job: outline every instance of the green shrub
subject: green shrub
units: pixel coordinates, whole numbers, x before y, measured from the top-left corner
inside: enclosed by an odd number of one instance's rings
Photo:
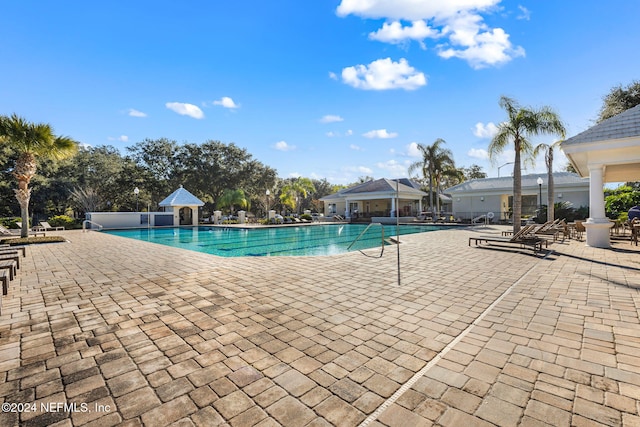
[[[16,229],[19,228],[16,223],[17,222],[21,222],[21,218],[19,217],[8,217],[4,218],[0,218],[0,222],[4,227],[12,229]]]
[[[312,216],[309,214],[303,214],[299,216],[301,217],[299,218],[306,220],[310,220],[308,221],[312,220]]]
[[[56,216],[50,217],[48,221],[51,226],[54,227],[58,227],[62,226],[66,228],[71,228],[73,227],[75,223],[74,219],[66,215],[58,215]]]

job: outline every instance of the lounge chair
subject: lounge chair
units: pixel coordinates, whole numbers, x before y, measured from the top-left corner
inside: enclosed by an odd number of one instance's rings
[[[483,243],[499,243],[509,245],[517,245],[521,248],[533,249],[535,253],[542,250],[542,243],[546,245],[547,240],[534,235],[531,233],[538,227],[534,224],[523,226],[517,233],[514,233],[512,237],[504,236],[477,236],[469,238],[469,246],[471,245],[471,241],[474,241],[476,246]]]
[[[54,230],[56,231],[61,230],[65,230],[65,227],[63,226],[52,227],[47,221],[40,221],[40,224],[41,228],[45,231],[49,231]]]
[[[20,230],[14,230],[18,232],[17,233],[3,226],[0,226],[0,237],[21,237]],[[29,231],[29,234],[34,236],[35,237],[39,235],[40,234],[46,237],[46,233],[43,231],[38,231],[32,230],[34,231]]]

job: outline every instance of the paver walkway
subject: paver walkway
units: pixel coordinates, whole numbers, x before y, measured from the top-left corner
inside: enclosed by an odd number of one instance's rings
[[[112,426],[215,426],[281,426],[554,425],[640,425],[640,250],[626,241],[614,242],[614,249],[593,249],[576,240],[553,244],[547,258],[514,251],[467,247],[467,238],[477,232],[498,232],[494,230],[449,230],[401,237],[401,286],[397,286],[396,247],[388,247],[382,258],[368,258],[358,253],[327,257],[224,258],[97,233],[61,232],[71,242],[31,247],[2,304],[0,319],[0,398],[4,403],[0,426]]]

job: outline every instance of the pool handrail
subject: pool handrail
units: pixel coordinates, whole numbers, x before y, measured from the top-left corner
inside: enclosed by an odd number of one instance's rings
[[[347,250],[348,252],[354,244],[367,232],[369,228],[375,225],[377,225],[381,226],[381,245],[384,251],[384,226],[380,223],[370,223],[354,240],[348,247]]]
[[[82,228],[83,232],[85,232],[87,231],[86,227],[87,223],[97,226],[99,231],[102,231],[103,227],[101,224],[94,222],[90,220],[84,220],[82,224]],[[90,232],[91,228],[89,228],[89,230]]]

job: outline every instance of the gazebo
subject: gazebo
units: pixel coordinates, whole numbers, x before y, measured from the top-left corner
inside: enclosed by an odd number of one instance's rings
[[[173,212],[174,219],[173,222],[174,225],[189,225],[198,226],[198,208],[205,204],[199,199],[180,185],[180,187],[159,203],[159,207],[164,207],[166,212]]]
[[[590,246],[602,248],[610,247],[609,228],[613,225],[605,215],[603,189],[604,183],[611,182],[640,181],[640,104],[598,124],[577,135],[565,140],[560,146],[579,175],[590,178],[590,216],[584,224],[587,232],[586,244]]]

